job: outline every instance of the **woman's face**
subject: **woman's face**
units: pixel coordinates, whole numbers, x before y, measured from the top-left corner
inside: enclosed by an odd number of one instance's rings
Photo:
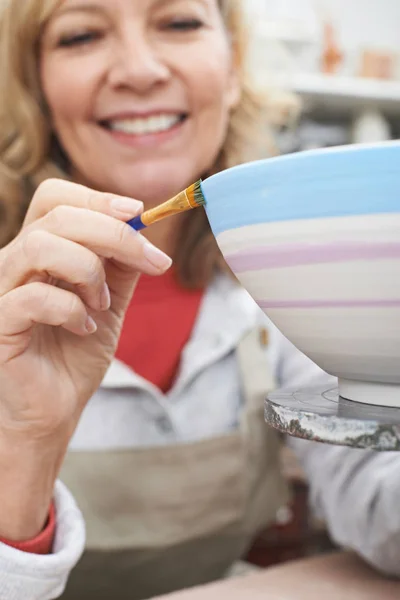
[[[78,181],[101,190],[139,198],[150,204],[163,200],[189,185],[210,168],[218,155],[225,138],[230,111],[238,101],[240,92],[232,61],[230,45],[216,0],[62,0],[43,33],[41,49],[41,79],[44,95],[50,111],[55,132],[72,165],[73,173]]]

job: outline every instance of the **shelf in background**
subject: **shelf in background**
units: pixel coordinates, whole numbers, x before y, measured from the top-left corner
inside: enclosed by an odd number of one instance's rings
[[[327,109],[333,112],[357,112],[368,107],[375,107],[389,116],[400,116],[400,81],[393,81],[346,77],[342,76],[330,76],[319,74],[300,74],[278,80],[279,84],[299,94],[305,100],[305,108],[310,110]]]

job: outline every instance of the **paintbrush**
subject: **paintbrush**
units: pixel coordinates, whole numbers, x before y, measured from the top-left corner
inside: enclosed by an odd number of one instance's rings
[[[131,227],[137,231],[142,230],[155,223],[165,218],[205,205],[206,201],[201,186],[201,179],[171,199],[156,207],[148,210],[128,222]]]

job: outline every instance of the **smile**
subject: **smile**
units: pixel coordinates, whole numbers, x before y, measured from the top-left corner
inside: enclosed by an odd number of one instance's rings
[[[152,135],[169,131],[187,119],[187,114],[160,114],[147,117],[116,119],[101,122],[101,124],[108,129],[112,131],[129,135],[143,136],[144,135]]]

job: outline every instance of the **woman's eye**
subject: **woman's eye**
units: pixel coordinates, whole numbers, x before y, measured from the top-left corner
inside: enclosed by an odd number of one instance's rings
[[[196,30],[201,28],[204,26],[203,22],[197,19],[184,19],[180,20],[176,20],[172,21],[168,24],[166,28],[172,30],[177,31],[181,31],[183,32]]]
[[[65,36],[60,39],[59,44],[60,47],[71,47],[80,45],[84,45],[90,43],[99,39],[100,33],[90,32],[83,33]]]

